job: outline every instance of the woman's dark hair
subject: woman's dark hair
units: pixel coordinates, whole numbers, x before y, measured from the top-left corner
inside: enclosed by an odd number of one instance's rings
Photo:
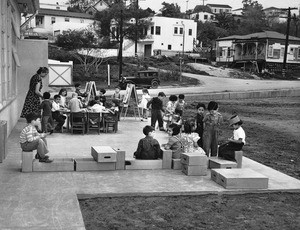
[[[178,135],[180,132],[180,126],[179,126],[176,124],[171,124],[170,123],[169,128],[172,129],[172,136]]]
[[[143,130],[144,135],[148,136],[149,133],[154,131],[155,130],[154,127],[148,125],[144,127]]]
[[[208,105],[208,109],[209,111],[213,110],[217,110],[218,108],[218,103],[214,101],[210,101]]]
[[[196,107],[196,109],[200,109],[198,108],[203,107],[205,111],[206,107],[205,104],[202,103],[198,103]]]
[[[176,95],[172,95],[169,97],[169,101],[174,101],[172,102],[177,101],[177,96]]]
[[[36,113],[30,113],[25,116],[26,118],[26,120],[28,124],[32,122],[32,121],[37,119],[41,117],[40,114]]]
[[[41,67],[37,70],[37,74],[46,73],[50,72],[49,71],[47,67]]]
[[[63,92],[67,92],[66,88],[62,88],[61,90],[60,88],[59,95],[62,95]]]
[[[196,123],[194,118],[189,118],[185,121],[184,126],[184,132],[190,134],[193,130],[194,125],[195,127],[195,123]]]
[[[46,99],[50,99],[50,95],[51,96],[49,92],[44,92],[43,94],[43,98]]]
[[[183,94],[179,94],[178,98],[183,100],[185,97],[185,95]]]

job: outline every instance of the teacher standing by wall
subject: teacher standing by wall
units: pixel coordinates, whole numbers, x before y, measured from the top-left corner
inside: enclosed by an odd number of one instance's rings
[[[40,106],[41,100],[39,99],[43,97],[43,93],[41,91],[43,86],[42,81],[42,80],[49,72],[48,68],[46,67],[40,67],[35,75],[31,77],[30,83],[29,90],[26,97],[21,115],[21,117],[25,117],[27,114],[32,113],[36,113],[40,114],[41,112]]]

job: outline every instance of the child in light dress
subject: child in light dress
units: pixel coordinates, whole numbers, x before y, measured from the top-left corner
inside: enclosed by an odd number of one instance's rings
[[[149,100],[150,102],[151,96],[150,97],[149,93],[148,89],[143,89],[142,92],[143,94],[141,100],[139,104],[139,108],[143,109],[142,110],[142,116],[141,121],[146,120],[147,122],[149,114],[147,113],[149,113],[149,109],[147,108],[147,104]]]

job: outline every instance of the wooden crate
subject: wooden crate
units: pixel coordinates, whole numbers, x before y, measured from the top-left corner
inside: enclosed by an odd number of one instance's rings
[[[205,165],[190,165],[182,164],[182,172],[187,175],[190,176],[203,176],[207,175],[207,166]]]
[[[228,169],[237,168],[237,163],[232,161],[225,160],[221,158],[217,158],[217,157],[215,158],[210,158],[209,161],[209,168],[211,169],[220,168],[224,169],[222,168]]]
[[[74,158],[75,164],[75,171],[102,171],[115,170],[116,168],[116,163],[114,162],[97,162],[92,158],[76,158],[75,160]]]
[[[55,158],[54,157],[53,162],[49,163],[38,162],[40,161],[36,159],[33,160],[33,171],[57,172],[68,171],[74,171],[74,159],[72,158]]]
[[[194,153],[182,153],[181,156],[181,163],[187,165],[197,165],[206,166],[207,168],[208,162],[208,157],[205,155],[200,154],[196,152],[192,152]]]
[[[162,161],[161,159],[155,160],[137,160],[133,159],[135,160],[125,160],[129,163],[130,161],[130,165],[126,165],[126,170],[151,170],[162,169]]]
[[[253,170],[249,169],[241,169],[235,168],[233,169],[212,169],[211,172],[211,179],[222,186],[227,189],[267,189],[268,187],[268,177],[265,176]]]
[[[95,161],[100,162],[114,162],[118,161],[116,159],[117,153],[114,149],[109,146],[92,146],[91,149],[91,154],[95,160]]]
[[[32,172],[33,170],[33,153],[34,155],[33,151],[25,152],[27,151],[22,151],[22,161],[21,166],[22,172]]]
[[[113,148],[116,152],[117,153],[116,158],[116,170],[125,170],[125,158],[126,152],[121,150],[118,148]]]
[[[177,170],[181,170],[182,168],[181,159],[172,159],[172,169]]]

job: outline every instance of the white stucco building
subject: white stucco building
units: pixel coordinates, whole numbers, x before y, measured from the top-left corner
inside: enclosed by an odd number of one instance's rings
[[[203,22],[209,21],[210,22],[215,20],[215,15],[213,13],[205,12],[201,11],[203,12],[199,12],[190,14],[190,19],[191,19]]]
[[[196,41],[197,29],[197,23],[193,20],[189,19],[173,18],[167,17],[153,16],[148,19],[151,23],[147,31],[147,36],[144,40],[139,40],[137,50],[139,55],[144,56],[148,56],[160,54],[170,55],[171,56],[183,52],[193,51],[194,43]],[[125,40],[123,46],[124,54],[128,56],[132,56],[135,54],[134,49],[134,42],[132,41]]]

